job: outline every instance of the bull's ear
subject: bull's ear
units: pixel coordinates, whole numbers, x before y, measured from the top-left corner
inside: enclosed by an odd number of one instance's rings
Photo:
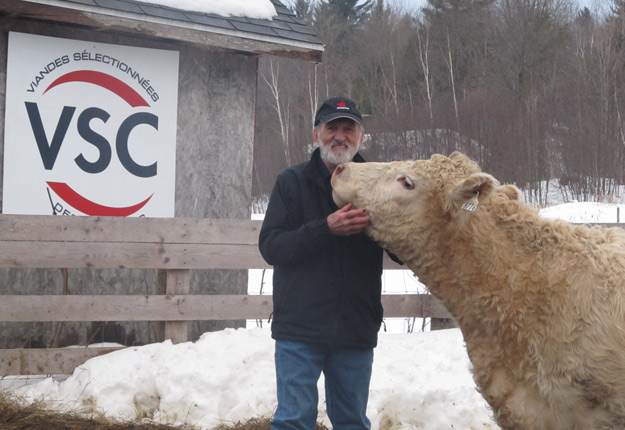
[[[509,184],[505,184],[507,185],[503,185],[498,189],[502,191],[504,195],[510,199],[515,201],[520,200],[521,196],[521,192],[516,186]]]
[[[447,199],[447,212],[456,211],[460,209],[471,212],[475,211],[481,202],[493,189],[499,185],[498,181],[493,177],[486,173],[480,172],[471,175],[453,188]]]

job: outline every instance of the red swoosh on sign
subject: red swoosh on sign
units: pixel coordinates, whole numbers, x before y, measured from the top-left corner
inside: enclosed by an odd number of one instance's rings
[[[131,87],[120,80],[114,77],[102,72],[86,70],[81,70],[68,73],[58,78],[47,87],[43,94],[52,88],[61,84],[69,82],[84,82],[94,84],[102,87],[116,94],[123,99],[132,107],[144,106],[149,107],[148,103]]]
[[[111,207],[98,204],[80,195],[65,183],[55,182],[47,182],[51,189],[62,199],[73,207],[86,215],[93,216],[108,216],[125,217],[133,214],[142,208],[151,198],[153,194],[143,201],[135,205],[124,207]]]

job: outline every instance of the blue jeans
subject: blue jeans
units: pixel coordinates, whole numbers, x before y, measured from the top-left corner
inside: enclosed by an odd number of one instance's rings
[[[322,371],[324,375],[327,412],[334,430],[370,430],[370,422],[366,415],[366,411],[373,359],[373,349],[333,349],[312,344],[287,341],[276,341],[275,354],[278,405],[271,424],[272,430],[314,430],[316,426],[318,401],[317,383]]]

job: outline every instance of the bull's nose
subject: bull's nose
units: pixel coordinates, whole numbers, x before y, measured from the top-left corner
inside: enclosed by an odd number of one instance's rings
[[[345,166],[344,164],[340,164],[335,168],[334,175],[339,175],[345,170]]]

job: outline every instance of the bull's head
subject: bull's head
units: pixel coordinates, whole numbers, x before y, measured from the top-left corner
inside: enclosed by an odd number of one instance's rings
[[[351,202],[355,208],[365,208],[372,219],[366,233],[384,246],[399,253],[396,247],[405,239],[409,239],[413,248],[418,237],[441,223],[453,220],[460,222],[480,211],[480,203],[487,199],[498,183],[491,175],[481,172],[476,163],[460,153],[453,153],[449,158],[436,154],[429,160],[401,161],[382,163],[348,163],[337,166],[332,178],[333,197],[337,205],[342,206]]]

